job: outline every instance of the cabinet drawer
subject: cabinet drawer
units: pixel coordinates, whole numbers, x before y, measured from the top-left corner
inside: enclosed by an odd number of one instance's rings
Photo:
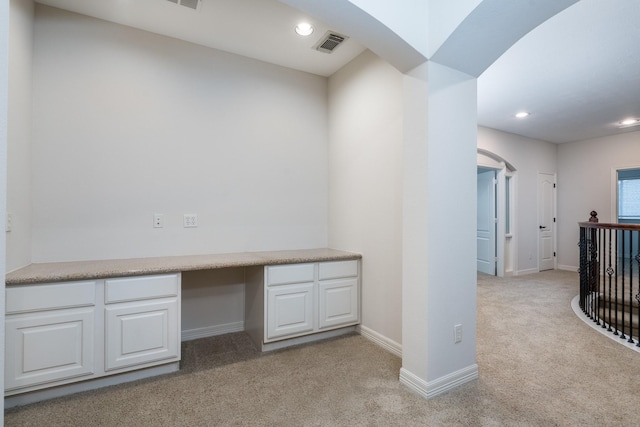
[[[180,276],[176,274],[163,275],[132,277],[105,280],[105,304],[129,301],[177,296],[179,292],[180,282]]]
[[[6,313],[11,314],[46,310],[87,306],[95,305],[95,295],[96,281],[84,281],[82,282],[70,282],[54,284],[12,286],[6,288]]]
[[[319,280],[323,280],[358,276],[358,260],[350,260],[346,261],[324,262],[319,264]]]
[[[312,282],[314,281],[314,264],[289,264],[291,265],[271,266],[267,267],[267,285],[275,285],[299,283]]]

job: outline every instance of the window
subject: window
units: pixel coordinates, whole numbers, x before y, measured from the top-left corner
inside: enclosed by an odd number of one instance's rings
[[[622,170],[618,171],[618,218],[619,222],[640,222],[640,169],[630,169],[628,170]]]

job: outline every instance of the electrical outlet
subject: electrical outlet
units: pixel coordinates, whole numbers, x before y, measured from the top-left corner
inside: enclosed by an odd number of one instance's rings
[[[198,226],[198,219],[197,214],[184,214],[183,221],[183,226],[186,228],[193,228]]]
[[[454,325],[454,343],[460,343],[462,340],[462,325],[460,324],[456,324],[458,325]]]
[[[12,215],[11,213],[7,213],[6,216],[6,225],[5,230],[6,232],[10,232],[12,229]]]
[[[163,228],[164,226],[164,214],[154,214],[153,217],[153,227],[156,228]]]

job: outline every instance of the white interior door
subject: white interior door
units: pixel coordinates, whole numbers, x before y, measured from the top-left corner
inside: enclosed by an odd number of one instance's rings
[[[538,210],[539,232],[539,271],[554,269],[555,265],[554,243],[555,223],[554,205],[555,199],[555,174],[538,173]]]
[[[492,275],[496,275],[496,189],[495,170],[490,170],[479,168],[477,178],[477,270],[484,273]]]

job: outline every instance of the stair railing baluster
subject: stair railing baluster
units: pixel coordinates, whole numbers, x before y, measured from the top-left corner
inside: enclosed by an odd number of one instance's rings
[[[626,342],[633,343],[633,231],[629,230],[629,286],[629,338]]]
[[[632,260],[632,265],[635,265],[638,270],[637,288],[637,292],[635,296],[635,299],[638,303],[638,337],[637,341],[636,346],[640,347],[640,240],[638,240],[638,246],[636,249],[635,262],[634,264]],[[640,239],[640,231],[635,231],[636,239]]]
[[[612,235],[616,237],[615,244],[612,248],[612,242],[614,241],[613,237],[610,242],[609,248],[611,252],[610,257],[613,261],[611,268],[616,267],[613,271],[614,291],[614,298],[613,302],[614,308],[614,335],[619,335],[618,312],[618,255],[617,251],[618,245],[617,236],[618,234],[617,231]],[[613,233],[613,230],[610,230],[610,233]]]
[[[606,282],[604,278],[604,258],[605,231],[607,231],[603,229],[598,231],[598,255],[599,259],[597,276],[598,290],[598,306],[596,314],[597,316],[596,320],[598,325],[601,325],[602,328],[606,328],[605,322],[600,322],[601,314],[600,316],[601,310],[604,312],[606,305],[606,301],[603,300],[606,294]]]
[[[611,252],[612,254],[611,245],[611,228],[608,231],[608,247],[607,260],[608,262],[606,272],[608,276],[608,310],[606,318],[608,326],[607,329],[608,331],[612,332],[613,330],[611,326],[612,299],[612,275],[613,271],[611,263]]]
[[[620,339],[626,339],[625,332],[625,303],[624,299],[625,293],[625,234],[626,234],[625,230],[621,230],[619,233],[621,236],[621,245],[622,250],[617,253],[617,259],[621,266],[621,292],[622,296],[621,303],[622,307],[621,318],[621,330]],[[620,246],[617,247],[620,248]]]

